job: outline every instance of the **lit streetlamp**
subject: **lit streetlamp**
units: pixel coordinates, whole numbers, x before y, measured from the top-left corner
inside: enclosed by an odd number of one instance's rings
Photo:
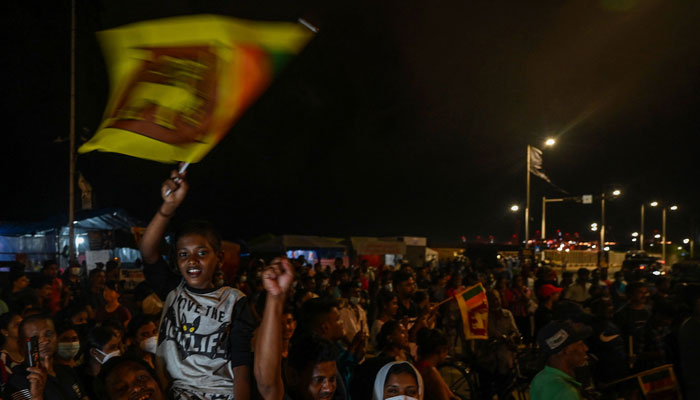
[[[640,223],[640,250],[644,251],[644,232],[645,210],[645,206],[644,202],[641,206]],[[652,207],[654,207],[658,206],[658,202],[656,201],[652,201],[649,205]]]
[[[605,246],[605,229],[606,225],[605,216],[605,206],[606,194],[604,191],[601,196],[601,218],[600,241],[600,246],[603,247]],[[611,193],[613,197],[617,197],[621,195],[621,190],[615,188]],[[599,266],[601,260],[604,255],[599,252]]]
[[[682,239],[684,244],[689,244],[690,246],[690,257],[691,259],[694,258],[694,240],[693,240],[689,238]]]
[[[515,212],[519,211],[519,206],[517,205],[512,205],[510,208],[511,211]]]
[[[666,237],[667,217],[667,209],[665,206],[662,211],[662,258],[665,263],[666,259],[666,247],[667,241]],[[673,205],[668,208],[672,211],[676,211],[678,210],[678,206],[677,205]]]

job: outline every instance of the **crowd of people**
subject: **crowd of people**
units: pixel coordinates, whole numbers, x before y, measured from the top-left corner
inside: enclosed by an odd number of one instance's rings
[[[0,305],[0,398],[5,399],[293,399],[411,399],[450,400],[462,398],[448,384],[439,370],[445,363],[458,360],[480,376],[470,398],[508,398],[517,382],[526,382],[532,399],[635,398],[636,380],[610,384],[641,371],[672,363],[689,398],[700,398],[700,382],[693,380],[700,353],[695,337],[700,325],[700,294],[660,276],[654,283],[633,281],[618,271],[610,281],[606,269],[579,269],[574,276],[567,268],[560,276],[546,265],[472,262],[467,257],[431,266],[370,266],[366,259],[348,267],[339,257],[332,266],[311,265],[303,259],[254,260],[240,269],[234,282],[223,281],[221,240],[210,222],[194,221],[183,224],[173,238],[170,252],[163,246],[166,229],[189,190],[184,176],[175,172],[162,188],[163,203],[145,231],[140,246],[146,280],[127,296],[124,292],[117,259],[84,274],[85,268],[75,265],[60,271],[55,261],[47,261],[39,273],[28,274],[20,264],[14,266],[2,290]],[[477,283],[487,288],[489,340],[466,340],[458,304],[450,299]],[[538,354],[540,363],[527,369],[522,361],[524,354]]]

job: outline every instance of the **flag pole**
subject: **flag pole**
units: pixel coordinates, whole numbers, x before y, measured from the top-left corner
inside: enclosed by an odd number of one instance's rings
[[[68,214],[69,224],[69,253],[68,255],[69,265],[76,261],[75,234],[74,219],[75,221],[75,139],[75,72],[76,68],[75,64],[76,36],[76,0],[71,0],[71,66],[70,89],[70,112],[69,135],[70,139],[69,158],[69,210]]]
[[[315,34],[319,32],[319,28],[313,25],[305,19],[300,17],[299,19],[298,17],[298,22],[300,23],[308,29]]]
[[[530,198],[530,174],[531,162],[530,155],[531,151],[529,143],[527,146],[526,181],[526,204],[524,216],[525,218],[525,234],[524,238],[525,242],[525,248],[529,247],[528,246],[529,232],[529,220]]]

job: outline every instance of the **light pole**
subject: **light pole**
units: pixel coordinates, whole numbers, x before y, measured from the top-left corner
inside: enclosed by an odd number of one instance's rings
[[[530,198],[530,186],[531,164],[531,147],[528,143],[527,148],[527,162],[526,169],[527,167],[526,176],[526,207],[524,213],[525,222],[524,226],[524,230],[525,238],[524,236],[525,244],[524,248],[528,248],[529,226],[529,220]]]
[[[640,236],[639,234],[640,242],[640,250],[644,251],[644,235],[645,213],[645,205],[644,202],[641,206],[640,223]],[[654,207],[658,206],[658,202],[656,201],[652,201],[649,205],[652,207]]]
[[[644,252],[644,216],[645,206],[643,203],[641,206],[640,225],[639,242],[640,240],[640,250]]]
[[[662,215],[662,258],[666,263],[666,235],[667,217],[667,207],[664,207],[663,206]],[[672,206],[668,208],[672,211],[676,211],[678,210],[678,206],[674,205],[672,205]]]
[[[528,247],[529,231],[529,221],[530,199],[530,186],[531,164],[531,147],[528,143],[526,151],[527,152],[526,179],[526,205],[524,213],[525,221],[525,227],[524,225],[525,235],[524,239],[525,241],[525,247]],[[556,144],[556,140],[552,138],[548,138],[543,144],[547,147],[551,147]]]
[[[516,231],[515,232],[516,243],[520,242],[519,241],[520,224],[519,219],[516,215],[516,222],[515,227]],[[510,211],[515,214],[517,214],[520,209],[520,205],[514,204],[510,207]]]
[[[606,227],[605,212],[605,206],[606,194],[604,191],[601,196],[601,216],[600,239],[600,247],[602,250],[605,246],[605,231]],[[611,192],[613,197],[617,197],[621,195],[621,190],[616,189]],[[603,254],[599,250],[599,267],[602,260]]]
[[[693,259],[694,257],[694,240],[689,238],[686,238],[682,240],[684,244],[689,244],[690,250],[690,258]]]
[[[541,228],[541,239],[544,240],[546,239],[546,233],[545,235],[546,227],[546,204],[552,202],[562,202],[566,199],[562,198],[547,199],[547,198],[543,196],[542,199],[542,205]]]

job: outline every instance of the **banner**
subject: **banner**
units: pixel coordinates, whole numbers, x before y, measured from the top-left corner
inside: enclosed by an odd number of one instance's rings
[[[488,339],[488,303],[485,289],[480,282],[456,294],[456,298],[460,311],[463,323],[464,332],[466,340],[477,339]]]
[[[120,153],[161,162],[198,162],[222,139],[235,121],[269,84],[277,71],[306,45],[312,34],[308,29],[297,23],[244,21],[228,17],[209,15],[197,15],[142,22],[99,33],[110,77],[111,92],[104,119],[98,131],[92,139],[79,148],[80,154],[96,150]]]

